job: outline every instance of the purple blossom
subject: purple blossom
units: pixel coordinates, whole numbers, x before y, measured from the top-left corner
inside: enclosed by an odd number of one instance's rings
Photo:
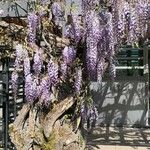
[[[25,50],[21,44],[17,44],[19,45],[16,45],[16,66],[21,65],[23,60],[28,56],[28,53],[26,49]]]
[[[99,3],[99,0],[82,0],[82,7],[83,13],[86,13],[88,10],[95,9],[96,5],[100,4]]]
[[[78,69],[77,67],[75,78],[75,86],[74,84],[75,88],[75,92],[78,94],[79,94],[82,86],[82,69],[80,66]]]
[[[36,52],[34,56],[34,62],[33,67],[34,71],[37,76],[40,74],[43,63],[42,56],[42,54],[40,50],[36,50]]]
[[[105,60],[102,56],[101,58],[98,62],[97,67],[97,79],[98,83],[100,83],[101,85],[103,75],[104,73]]]
[[[111,6],[112,8],[112,21],[114,34],[115,36],[114,35],[115,43],[118,45],[120,45],[121,41],[120,35],[121,31],[120,32],[120,27],[118,28],[118,24],[119,22],[119,26],[120,26],[120,22],[119,17],[120,19],[119,15],[123,12],[118,11],[120,10],[119,7],[118,0],[112,0]]]
[[[41,106],[43,103],[44,106],[48,106],[50,103],[51,98],[50,97],[51,95],[49,82],[49,78],[45,77],[44,77],[41,82],[38,88],[38,93],[39,99]]]
[[[93,10],[92,10],[88,12],[87,12],[85,20],[86,24],[86,35],[87,33],[86,40],[86,48],[87,46],[86,55],[86,63],[88,74],[91,80],[95,80],[96,79],[96,75],[97,69],[96,70],[97,65],[98,53],[98,43],[100,39],[100,21],[97,13]]]
[[[77,14],[73,14],[73,13],[69,15],[72,19],[72,22],[70,24],[66,25],[64,33],[64,37],[68,38],[74,41],[76,45],[77,43],[78,45],[78,43],[83,36],[83,32],[84,32],[83,28],[81,26],[81,20],[80,20],[78,15]]]
[[[86,14],[85,18],[86,26],[86,30],[87,36],[91,36],[95,41],[96,42],[99,40],[100,36],[100,22],[99,17],[96,11],[92,10],[90,12],[89,10]]]
[[[72,63],[75,59],[76,55],[76,51],[73,46],[66,46],[63,50],[62,54],[63,56],[63,60],[67,65]]]
[[[28,41],[32,43],[34,43],[36,39],[36,31],[38,24],[38,16],[33,12],[29,14],[27,18],[28,20]]]
[[[44,89],[45,88],[50,89],[51,86],[49,84],[49,78],[48,77],[44,77],[43,79],[42,77],[42,80],[38,88],[39,96],[41,95]]]
[[[97,64],[97,55],[98,57],[97,44],[93,41],[92,40],[94,39],[88,38],[87,39],[87,48],[86,59],[86,63],[88,74],[91,80],[95,80],[96,79],[96,75],[97,69],[96,70]]]
[[[41,101],[43,105],[47,107],[48,107],[51,101],[51,95],[50,91],[46,88],[43,88],[42,93],[40,99],[40,103]]]
[[[23,48],[21,44],[17,44],[19,45],[16,45],[16,55],[17,59],[21,61],[23,58],[23,53],[24,55],[23,50]]]
[[[52,13],[54,16],[54,21],[56,25],[61,26],[63,26],[61,24],[62,18],[64,15],[64,11],[63,11],[61,6],[59,2],[54,2],[52,5]]]
[[[52,62],[51,58],[48,64],[48,70],[49,82],[51,85],[55,85],[58,81],[58,64],[56,64],[53,60]]]
[[[34,77],[30,74],[28,74],[25,78],[25,92],[26,100],[30,103],[32,104],[37,97],[37,84],[33,78]]]
[[[109,66],[109,72],[112,79],[114,79],[116,76],[116,70],[115,63],[113,58],[111,58]]]
[[[140,0],[136,3],[136,7],[135,7],[137,15],[138,15],[139,22],[137,23],[139,24],[138,27],[139,25],[140,34],[143,38],[144,37],[147,31],[147,24],[148,22],[147,21],[150,16],[149,13],[150,12],[148,8],[149,8],[149,3],[142,0]]]
[[[24,74],[26,77],[29,73],[30,75],[30,69],[31,71],[30,66],[30,61],[29,57],[26,57],[24,60]]]
[[[115,50],[114,47],[115,49],[114,45],[115,47],[114,34],[112,21],[112,17],[111,13],[108,13],[108,20],[106,28],[108,28],[108,37],[109,41],[107,42],[109,42],[109,46],[107,50],[106,50],[110,58],[113,54],[114,55]]]
[[[138,18],[137,13],[135,9],[136,8],[130,7],[130,15],[129,30],[128,43],[132,44],[133,43],[138,42]]]
[[[64,62],[62,63],[61,64],[60,69],[63,76],[65,77],[67,74],[67,69],[68,67],[66,63]]]
[[[74,32],[74,37],[75,35],[74,39],[77,44],[80,40],[82,36],[82,29],[80,23],[82,22],[79,21],[79,17],[76,15],[72,15],[73,21],[72,25]]]

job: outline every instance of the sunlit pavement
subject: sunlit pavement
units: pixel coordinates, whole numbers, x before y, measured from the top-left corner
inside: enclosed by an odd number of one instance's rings
[[[146,128],[136,128],[118,127],[101,127],[94,129],[91,133],[87,133],[87,142],[88,140],[87,149],[90,150],[150,150],[150,129]]]
[[[96,147],[89,147],[89,149],[87,150],[150,150],[150,147],[146,147],[134,146],[117,146],[119,145],[113,146],[104,145],[100,145]]]

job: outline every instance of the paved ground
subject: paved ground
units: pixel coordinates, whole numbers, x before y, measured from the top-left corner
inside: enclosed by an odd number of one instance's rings
[[[2,139],[2,109],[0,109],[0,150],[3,150],[1,149]]]
[[[87,134],[88,145],[88,149],[91,150],[150,150],[150,129],[142,128],[128,128],[108,127],[105,127],[101,128],[94,129],[93,132]]]
[[[116,146],[118,145],[114,146],[108,146],[104,145],[106,146],[102,145],[100,146],[95,147],[97,148],[91,148],[88,150],[150,150],[150,147],[142,147],[138,146],[132,147],[134,146],[130,147],[132,146]]]
[[[150,128],[129,128],[123,127],[125,128],[119,127],[100,127],[96,128],[92,131],[89,133],[88,134],[85,130],[85,134],[87,135],[87,142],[88,140],[87,149],[90,150],[150,150]],[[0,133],[0,138],[1,136],[1,131]],[[1,147],[0,150],[2,150]],[[1,138],[0,140],[1,142]]]

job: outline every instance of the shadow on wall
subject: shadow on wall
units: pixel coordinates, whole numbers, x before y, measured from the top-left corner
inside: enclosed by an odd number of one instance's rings
[[[99,117],[95,128],[94,128],[90,131],[83,131],[86,133],[87,141],[87,148],[90,150],[101,149],[101,145],[123,145],[127,146],[127,145],[132,147],[135,148],[135,146],[143,146],[148,148],[146,149],[150,149],[150,132],[148,128],[142,128],[146,126],[147,120],[147,107],[148,109],[147,103],[148,103],[146,99],[146,82],[137,80],[138,81],[120,81],[112,83],[110,82],[103,82],[101,88],[100,87],[97,93],[97,91],[93,91],[93,96],[94,100],[99,112]]]
[[[93,91],[93,95],[94,101],[98,109],[99,115],[99,117],[97,123],[98,126],[115,126],[119,127],[124,126],[141,127],[145,127],[147,122],[147,107],[146,94],[146,90],[145,85],[147,84],[143,81],[132,81],[134,82],[128,81],[120,81],[118,82],[113,82],[115,83],[107,82],[103,82],[101,87],[100,87],[98,91]]]

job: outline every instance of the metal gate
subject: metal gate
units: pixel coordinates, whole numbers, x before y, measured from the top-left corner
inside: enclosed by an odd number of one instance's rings
[[[24,101],[23,82],[23,78],[20,78],[19,85],[19,89],[18,96],[17,100],[14,100],[12,93],[11,82],[11,74],[13,70],[13,59],[11,59],[11,58],[7,56],[1,59],[0,60],[0,147],[1,147],[6,150],[10,149],[14,149],[14,147],[10,140],[9,135],[9,124],[13,122],[15,120],[18,110],[20,110],[22,106]],[[4,53],[7,51],[11,51],[12,49],[7,48],[7,46],[1,46],[0,49],[1,52]]]
[[[14,51],[12,47],[13,47],[13,42],[11,38],[11,42],[9,46],[5,45],[7,43],[4,43],[4,45],[0,45],[0,53],[5,55],[4,56],[2,60],[0,57],[0,149],[8,150],[15,149],[9,138],[9,124],[13,122],[15,120],[17,113],[21,108],[23,104],[24,100],[24,82],[22,77],[20,75],[19,82],[19,89],[18,93],[17,100],[14,100],[12,93],[11,82],[11,74],[13,70],[13,60],[11,57],[7,57],[6,53],[8,55],[10,51]],[[22,0],[18,0],[14,2],[10,1],[6,2],[7,3],[0,2],[0,8],[4,10],[4,14],[2,15],[0,19],[9,21],[10,17],[15,19],[15,18],[19,20],[20,22],[20,18],[26,17],[28,12],[29,11],[35,7],[35,3],[34,1]],[[9,28],[10,34],[13,34],[14,31],[11,28],[10,22],[9,24]],[[15,35],[13,35],[8,35],[12,37]]]

